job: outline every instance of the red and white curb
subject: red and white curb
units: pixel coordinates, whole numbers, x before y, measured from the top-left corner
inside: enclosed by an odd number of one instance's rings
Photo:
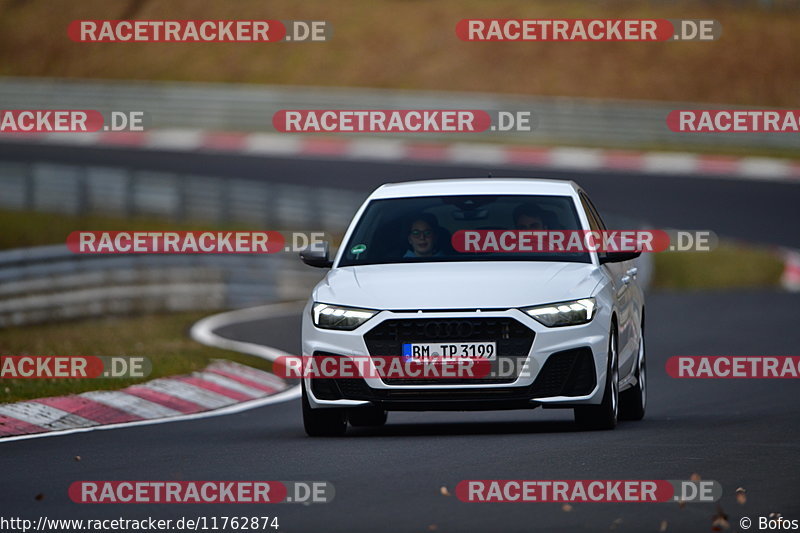
[[[0,437],[38,433],[57,430],[84,428],[107,424],[115,424],[172,417],[217,409],[238,403],[265,397],[286,390],[287,384],[270,373],[228,361],[217,361],[202,371],[189,375],[158,379],[116,391],[94,391],[76,395],[46,398],[10,404],[0,405]]]
[[[472,142],[421,142],[395,138],[340,138],[327,136],[295,135],[263,133],[220,132],[196,130],[167,129],[137,132],[52,133],[32,134],[1,134],[1,140],[89,146],[121,147],[177,151],[206,151],[252,155],[329,158],[354,160],[475,165],[486,167],[532,167],[562,170],[589,170],[717,177],[800,183],[800,160],[760,157],[744,157],[688,153],[564,147],[543,147]]]
[[[115,391],[95,391],[74,395],[47,398],[8,404],[0,404],[0,442],[102,429],[108,429],[158,423],[181,421],[233,413],[299,397],[299,386],[290,387],[286,382],[270,373],[233,362],[217,360],[203,370],[189,375],[161,378]],[[298,305],[277,304],[219,314],[202,320],[192,327],[192,337],[201,342],[237,350],[271,360],[289,354],[270,347],[226,339],[215,334],[215,329],[240,322],[289,315],[297,312]]]

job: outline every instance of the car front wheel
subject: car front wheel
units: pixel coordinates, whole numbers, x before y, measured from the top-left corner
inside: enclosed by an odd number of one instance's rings
[[[586,429],[607,430],[614,429],[617,424],[619,409],[619,379],[617,345],[617,333],[613,327],[609,336],[608,363],[603,399],[601,405],[591,405],[575,407],[574,411],[575,421],[582,427]]]
[[[644,331],[642,331],[640,338],[637,366],[635,371],[636,385],[620,394],[620,415],[623,420],[630,420],[637,421],[643,419],[645,413],[647,392],[646,387],[646,366],[644,336]]]
[[[304,382],[301,383],[302,397],[302,407],[304,427],[308,436],[316,437],[327,436],[341,436],[345,434],[347,426],[346,410],[339,408],[312,409],[308,400],[307,393]]]

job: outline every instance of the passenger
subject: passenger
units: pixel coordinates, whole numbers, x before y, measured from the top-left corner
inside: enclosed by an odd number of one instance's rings
[[[545,230],[550,229],[545,222],[548,214],[536,205],[531,203],[526,203],[516,207],[513,212],[513,218],[515,229],[524,230]]]

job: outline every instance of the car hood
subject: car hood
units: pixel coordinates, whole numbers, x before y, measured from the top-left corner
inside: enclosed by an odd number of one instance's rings
[[[601,280],[599,269],[591,264],[558,262],[508,262],[425,263],[354,266],[333,269],[314,290],[313,299],[320,302],[375,309],[399,310],[414,309],[454,309],[522,307],[588,297]]]

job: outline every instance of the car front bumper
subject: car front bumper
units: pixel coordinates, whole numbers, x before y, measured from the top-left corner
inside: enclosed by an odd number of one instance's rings
[[[440,341],[493,340],[498,341],[498,359],[514,357],[521,373],[502,380],[441,380],[422,382],[383,379],[376,377],[324,379],[318,378],[304,378],[310,405],[314,408],[378,405],[388,410],[474,410],[531,408],[539,406],[558,407],[601,403],[607,364],[608,338],[612,311],[606,306],[600,305],[593,321],[582,325],[552,328],[545,327],[519,309],[491,310],[457,310],[414,312],[408,311],[382,311],[353,331],[326,330],[315,327],[311,319],[311,301],[303,312],[303,355],[369,356],[379,350],[381,355],[400,355],[386,351],[396,350],[399,342],[420,341],[419,337],[412,339],[396,338],[408,335],[433,334],[423,340],[434,342]],[[436,336],[437,326],[454,322],[477,326],[471,339],[453,338],[459,333],[446,333],[446,338]],[[529,331],[533,341],[526,345],[522,342],[525,331]],[[524,353],[508,352],[524,346]],[[487,338],[486,334],[493,334],[498,338]]]

